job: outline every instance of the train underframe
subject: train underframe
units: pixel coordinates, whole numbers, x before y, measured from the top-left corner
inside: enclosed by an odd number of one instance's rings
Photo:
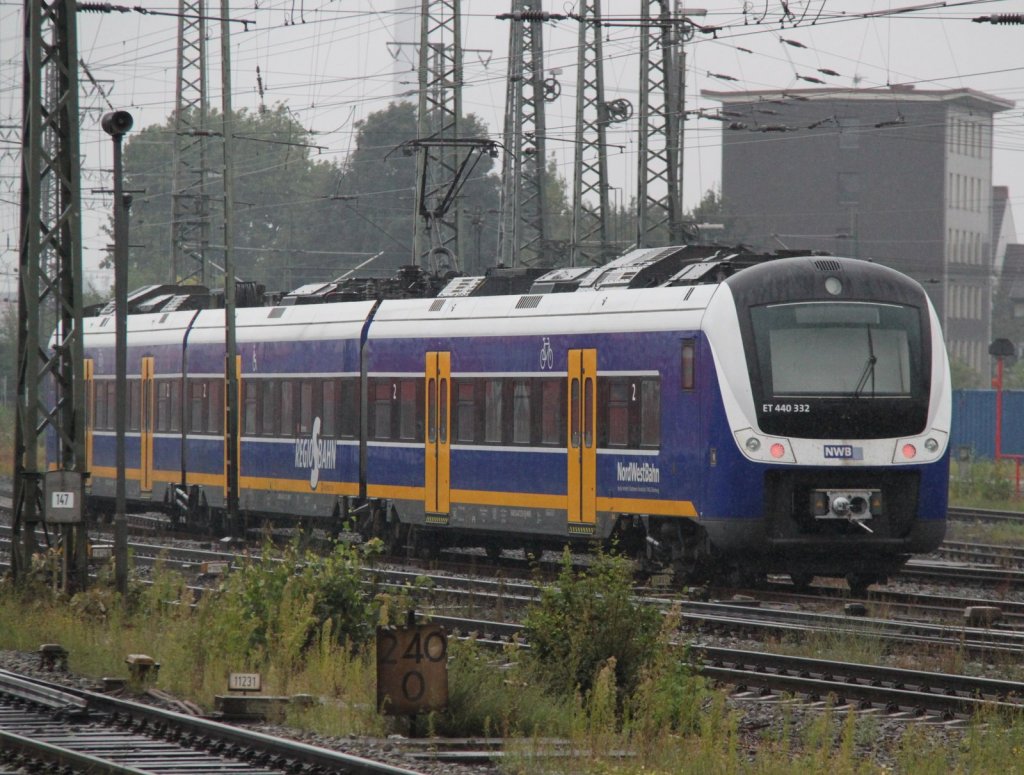
[[[535,519],[542,529],[498,529],[493,525],[480,529],[478,512],[472,518],[454,511],[450,524],[437,525],[415,504],[376,499],[336,498],[332,509],[316,517],[289,520],[293,523],[337,533],[348,523],[365,539],[378,538],[390,554],[430,557],[448,547],[481,547],[494,559],[507,549],[519,549],[538,558],[544,550],[560,551],[567,545],[585,552],[599,546],[634,559],[640,576],[669,575],[676,586],[710,582],[741,586],[758,586],[770,574],[789,574],[797,588],[806,586],[816,576],[846,578],[853,590],[861,591],[897,572],[911,555],[933,550],[944,539],[945,521],[916,519],[916,497],[886,497],[887,506],[867,520],[817,518],[809,508],[793,508],[797,502],[812,501],[814,491],[833,492],[816,486],[818,480],[800,475],[768,480],[768,515],[760,519],[694,519],[624,514],[600,514],[591,535],[566,533],[563,519]],[[244,509],[239,524],[229,525],[221,499],[209,498],[204,487],[168,485],[162,501],[165,510],[176,522],[214,534],[238,534],[273,517]],[[93,507],[108,518],[114,510],[110,498],[93,499]],[[859,480],[843,483],[855,493],[867,485]],[[887,481],[885,493],[897,491]]]

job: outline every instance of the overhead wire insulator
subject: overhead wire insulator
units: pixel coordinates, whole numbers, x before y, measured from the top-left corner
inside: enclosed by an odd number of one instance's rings
[[[1017,13],[1013,14],[999,14],[988,16],[974,17],[972,21],[978,23],[989,23],[997,25],[1024,25],[1024,14]]]

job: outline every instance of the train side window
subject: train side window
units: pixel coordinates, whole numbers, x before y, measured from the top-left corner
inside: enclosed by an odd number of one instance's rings
[[[422,403],[420,392],[422,388],[422,379],[406,379],[401,381],[399,394],[400,398],[400,431],[399,435],[401,439],[419,441],[422,435],[422,423],[419,413],[419,408]]]
[[[584,448],[590,448],[594,446],[594,435],[593,431],[594,417],[594,382],[592,377],[587,377],[584,382],[583,429],[583,442]]]
[[[262,385],[262,393],[260,434],[264,436],[272,436],[276,435],[277,405],[278,380],[265,380]]]
[[[219,434],[223,432],[225,407],[223,398],[224,396],[224,382],[220,379],[213,379],[209,381],[207,405],[209,414],[206,430],[211,433]]]
[[[335,437],[336,433],[337,386],[338,380],[328,379],[323,381],[322,388],[322,392],[321,435],[328,437]]]
[[[169,430],[170,412],[170,399],[171,383],[166,380],[161,380],[156,383],[157,387],[155,429],[158,432],[164,432]]]
[[[360,384],[358,378],[343,378],[340,383],[339,404],[338,414],[341,436],[345,438],[356,438],[359,434],[359,427],[361,412]]]
[[[304,380],[299,383],[299,420],[298,433],[301,435],[308,435],[312,430],[313,419],[314,391],[314,386],[312,380]]]
[[[206,416],[205,406],[206,398],[206,385],[205,381],[196,379],[197,380],[189,380],[189,431],[199,433],[205,430],[204,423]]]
[[[485,385],[485,398],[484,441],[488,443],[500,443],[502,439],[502,420],[503,384],[501,380],[486,380]]]
[[[182,380],[177,379],[169,381],[170,389],[169,416],[168,429],[173,432],[180,432],[182,428],[181,421],[181,402]]]
[[[530,444],[531,412],[531,386],[529,380],[515,380],[513,384],[512,413],[512,442],[516,444]]]
[[[426,398],[427,412],[427,440],[432,444],[436,443],[437,439],[437,401],[436,397],[437,385],[437,381],[434,377],[430,377],[427,381],[427,394]]]
[[[604,438],[604,444],[599,443],[599,446],[617,447],[629,447],[630,415],[631,398],[639,400],[636,381],[624,378],[610,378],[599,385],[599,389],[604,388],[607,392],[603,401],[599,401],[597,405],[606,407],[606,421],[599,428],[599,432]]]
[[[564,408],[564,400],[565,394],[564,381],[557,379],[545,379],[541,381],[540,442],[544,445],[555,446],[564,445],[564,427],[565,423]]]
[[[130,380],[128,383],[128,431],[137,431],[140,429],[141,391],[141,380]]]
[[[575,377],[571,380],[570,387],[570,448],[579,448],[580,444],[580,380]]]
[[[93,426],[95,430],[103,430],[107,428],[107,380],[94,380],[94,397]]]
[[[656,448],[660,446],[660,382],[657,378],[643,379],[640,385],[641,392],[640,413],[640,446],[647,448]]]
[[[458,443],[472,443],[475,439],[476,413],[476,383],[472,380],[453,380],[453,391],[455,395],[454,440]]]
[[[684,390],[693,390],[695,387],[695,364],[696,342],[693,338],[682,340],[681,353],[681,388]]]
[[[280,384],[280,420],[279,435],[285,437],[293,437],[296,435],[294,422],[295,414],[295,395],[294,382],[290,380],[282,380]]]
[[[449,402],[450,394],[449,381],[445,378],[439,379],[439,397],[438,438],[440,444],[448,444],[449,414]]]
[[[259,393],[260,383],[256,380],[250,379],[242,382],[243,406],[242,414],[241,431],[243,435],[251,436],[257,434],[257,409],[259,405]]]
[[[383,440],[392,439],[392,405],[393,395],[397,395],[397,386],[391,379],[378,379],[373,382],[372,398],[373,412],[371,416],[373,421],[373,438]]]

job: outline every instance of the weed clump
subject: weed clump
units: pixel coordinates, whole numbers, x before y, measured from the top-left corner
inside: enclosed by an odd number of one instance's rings
[[[557,582],[542,590],[539,603],[530,608],[524,620],[525,633],[531,648],[529,657],[535,677],[556,694],[589,693],[598,675],[607,665],[612,664],[615,683],[619,696],[632,694],[640,682],[644,669],[653,662],[660,646],[661,615],[654,607],[641,604],[634,596],[632,590],[633,568],[627,559],[599,553],[588,570],[576,572],[566,551]]]

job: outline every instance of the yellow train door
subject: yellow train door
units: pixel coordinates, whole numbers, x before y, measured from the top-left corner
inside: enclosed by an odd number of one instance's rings
[[[425,439],[425,509],[427,513],[448,514],[450,509],[450,352],[426,352],[425,377],[426,426]]]
[[[154,384],[154,357],[142,357],[141,370],[140,411],[140,491],[145,492],[151,492],[153,479],[153,437],[155,421],[154,414],[155,407]]]
[[[85,472],[91,472],[93,459],[93,437],[95,422],[95,398],[94,361],[90,357],[83,360],[83,375],[85,387],[85,403],[86,409],[85,432]],[[89,478],[85,480],[88,487]]]
[[[591,531],[596,521],[596,397],[597,349],[580,349],[568,351],[568,462],[567,505],[569,529]]]

